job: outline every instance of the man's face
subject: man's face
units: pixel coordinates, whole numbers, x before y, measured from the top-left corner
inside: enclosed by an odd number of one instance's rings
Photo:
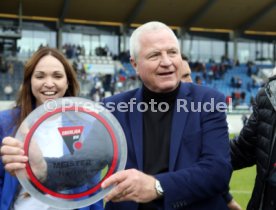
[[[174,90],[178,85],[180,81],[180,77],[182,65],[182,59],[180,54],[179,45],[177,39],[170,33],[166,29],[156,30],[158,31],[147,32],[141,35],[140,40],[140,49],[138,53],[137,59],[131,58],[131,62],[146,87],[152,91],[157,92],[169,92]]]
[[[184,82],[192,82],[191,71],[191,70],[187,61],[185,60],[183,60],[183,67],[181,77],[181,81]]]

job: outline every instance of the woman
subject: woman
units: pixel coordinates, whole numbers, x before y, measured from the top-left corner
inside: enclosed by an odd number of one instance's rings
[[[41,203],[27,194],[23,188],[20,185],[16,177],[13,176],[16,170],[24,168],[27,158],[24,154],[22,143],[13,137],[23,120],[38,106],[51,99],[55,99],[68,96],[76,96],[79,91],[79,85],[76,78],[75,72],[66,59],[58,50],[46,47],[39,49],[30,59],[25,66],[23,83],[17,100],[15,108],[0,112],[0,140],[2,144],[1,150],[2,160],[0,163],[0,209],[3,210],[15,209],[13,210],[30,209],[28,210],[38,209],[43,210],[50,209],[50,207]],[[102,202],[99,202],[91,206],[81,209],[84,210],[103,210]]]

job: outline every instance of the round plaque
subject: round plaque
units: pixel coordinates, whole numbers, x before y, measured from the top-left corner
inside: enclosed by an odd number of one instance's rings
[[[54,100],[49,100],[30,113],[20,126],[16,134],[15,138],[23,142],[25,154],[29,157],[24,170],[19,170],[16,174],[21,184],[30,195],[47,204],[52,207],[66,209],[74,209],[84,207],[92,204],[103,198],[112,188],[102,189],[101,184],[106,178],[125,167],[127,155],[127,147],[124,133],[119,123],[113,115],[106,109],[98,103],[86,99],[74,97],[67,97]]]

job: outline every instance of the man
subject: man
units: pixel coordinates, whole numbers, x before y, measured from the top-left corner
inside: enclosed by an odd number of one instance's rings
[[[193,82],[191,75],[191,70],[188,62],[188,58],[184,55],[182,55],[183,65],[183,67],[181,77],[181,81],[184,82]]]
[[[103,189],[114,185],[114,187],[105,198],[107,210],[151,210],[194,209],[219,210],[228,209],[221,192],[226,191],[232,171],[230,163],[228,133],[224,110],[226,106],[220,111],[216,109],[209,111],[204,110],[195,111],[196,106],[200,108],[212,100],[216,108],[219,103],[223,104],[225,99],[222,94],[208,88],[197,86],[191,83],[181,83],[180,79],[183,66],[178,40],[171,29],[163,23],[157,22],[149,22],[136,29],[130,39],[130,61],[144,84],[141,88],[113,96],[104,100],[105,106],[114,108],[113,113],[122,126],[127,139],[128,151],[126,170],[120,171],[106,179],[102,184]],[[129,105],[129,111],[120,111],[122,104]],[[180,102],[187,107],[181,108]]]

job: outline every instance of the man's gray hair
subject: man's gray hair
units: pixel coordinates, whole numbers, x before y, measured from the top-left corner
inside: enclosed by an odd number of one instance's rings
[[[148,22],[140,26],[136,29],[135,29],[130,38],[130,47],[129,45],[130,51],[130,55],[133,59],[137,60],[139,51],[140,49],[140,41],[141,35],[147,32],[157,31],[158,30],[165,29],[169,31],[175,38],[178,43],[178,40],[172,29],[165,24],[161,22],[155,21],[150,21],[152,22]]]

